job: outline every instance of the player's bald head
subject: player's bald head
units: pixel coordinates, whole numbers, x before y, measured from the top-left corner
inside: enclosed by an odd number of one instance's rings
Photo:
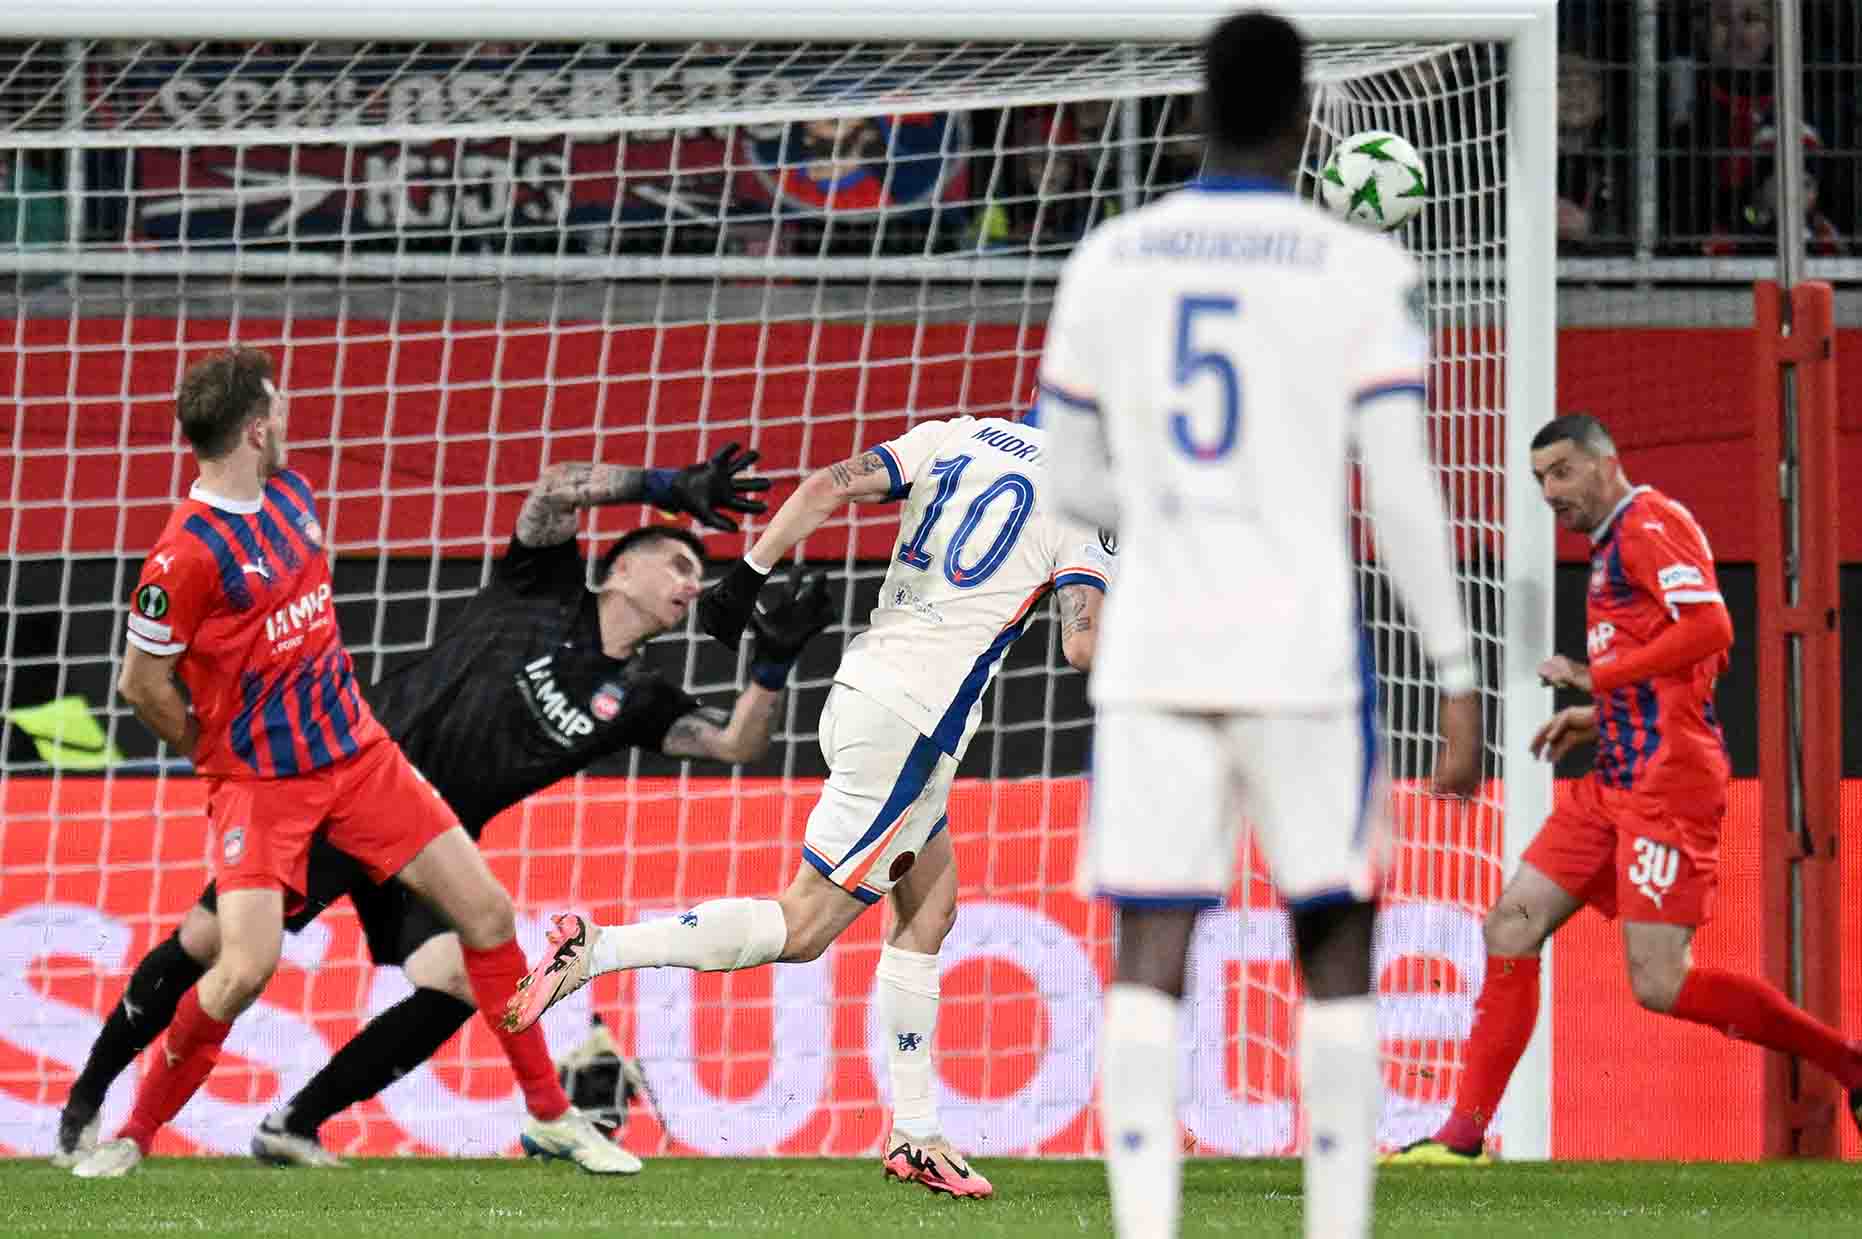
[[[1588,414],[1576,413],[1557,417],[1545,424],[1537,433],[1531,443],[1531,450],[1535,452],[1568,441],[1577,449],[1592,457],[1613,457],[1618,455],[1616,445],[1607,430],[1599,420]]]
[[[1260,11],[1245,11],[1226,18],[1212,30],[1204,45],[1205,91],[1203,114],[1210,143],[1236,155],[1254,153],[1303,138],[1307,117],[1307,86],[1304,73],[1304,41],[1296,28],[1283,17]]]
[[[272,361],[264,351],[246,346],[236,346],[193,363],[186,372],[177,393],[177,419],[185,436],[201,460],[217,460],[232,450],[245,427],[253,418],[267,414],[274,396]]]

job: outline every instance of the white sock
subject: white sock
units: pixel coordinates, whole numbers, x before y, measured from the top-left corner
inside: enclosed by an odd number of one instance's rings
[[[1103,1051],[1100,1066],[1101,1125],[1116,1234],[1120,1239],[1171,1239],[1177,1234],[1182,1156],[1176,1118],[1178,1069],[1178,1001],[1152,987],[1116,982],[1107,990]]]
[[[1306,1117],[1307,1145],[1304,1155],[1305,1235],[1327,1239],[1352,1239],[1370,1234],[1377,1125],[1382,1103],[1381,1056],[1375,998],[1369,995],[1320,1001],[1309,998],[1302,1004],[1298,1051],[1301,1093]]]
[[[678,916],[600,929],[592,954],[592,974],[654,966],[676,966],[702,971],[730,971],[771,962],[780,956],[786,941],[786,923],[779,902],[763,899],[729,898],[704,902]]]
[[[939,1007],[940,971],[937,955],[899,949],[889,943],[883,946],[877,970],[878,1008],[885,1029],[893,1112],[893,1129],[919,1142],[940,1136],[931,1053]]]

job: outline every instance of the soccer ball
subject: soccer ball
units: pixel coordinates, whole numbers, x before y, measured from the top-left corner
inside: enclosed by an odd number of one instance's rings
[[[1413,145],[1392,132],[1371,130],[1355,134],[1336,144],[1320,175],[1320,191],[1327,206],[1350,221],[1388,230],[1396,228],[1415,216],[1428,196],[1424,165]]]

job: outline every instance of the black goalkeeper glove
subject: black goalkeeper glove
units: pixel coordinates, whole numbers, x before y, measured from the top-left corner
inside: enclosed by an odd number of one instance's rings
[[[738,648],[743,631],[754,611],[757,598],[767,579],[767,574],[756,570],[745,560],[739,560],[721,580],[702,593],[695,606],[698,628],[734,651]]]
[[[712,529],[735,532],[739,526],[723,512],[758,514],[767,511],[766,503],[748,496],[770,489],[769,478],[739,475],[759,459],[758,451],[742,451],[733,441],[708,460],[681,470],[649,469],[645,471],[644,496],[647,501],[667,511],[690,515]]]
[[[835,619],[836,605],[827,588],[825,571],[817,571],[807,577],[798,566],[791,572],[787,589],[777,596],[774,605],[757,607],[750,621],[754,631],[751,668],[751,680],[768,689],[780,690],[785,684],[790,667],[808,642],[827,628]]]

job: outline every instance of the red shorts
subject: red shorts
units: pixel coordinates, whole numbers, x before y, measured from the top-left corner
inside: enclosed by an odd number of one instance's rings
[[[1725,808],[1723,795],[1686,805],[1636,792],[1605,788],[1592,776],[1579,780],[1548,818],[1522,858],[1564,889],[1608,918],[1698,927],[1709,921],[1717,882],[1718,843]]]
[[[387,881],[434,839],[459,824],[455,814],[391,739],[383,738],[344,760],[309,773],[281,778],[249,780],[208,779],[208,814],[213,836],[215,880],[219,891],[283,888],[288,912],[302,904],[311,840],[321,827],[332,846],[358,860],[376,882]]]

